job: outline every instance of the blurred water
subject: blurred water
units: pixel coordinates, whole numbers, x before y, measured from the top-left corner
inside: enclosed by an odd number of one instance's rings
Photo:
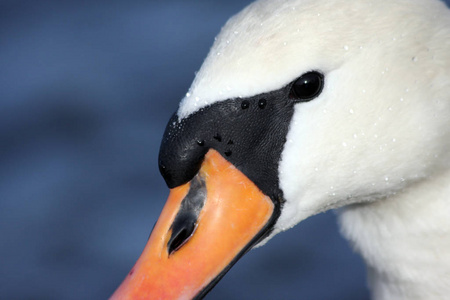
[[[250,2],[234,0],[198,1],[22,1],[0,1],[0,258],[0,299],[106,299],[120,283],[140,254],[167,196],[168,191],[158,173],[157,158],[160,140],[166,123],[187,89],[220,28],[228,18]],[[217,286],[209,295],[207,299],[298,299],[300,294],[303,299],[367,299],[364,265],[338,234],[333,213],[327,213],[307,220],[299,226],[273,239],[269,244],[246,255]]]

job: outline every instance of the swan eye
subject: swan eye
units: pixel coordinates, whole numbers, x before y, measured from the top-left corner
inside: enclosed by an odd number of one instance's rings
[[[311,71],[304,74],[294,81],[291,88],[290,94],[290,98],[297,100],[300,102],[306,102],[311,100],[318,96],[322,92],[324,83],[324,78],[323,74],[315,71]]]

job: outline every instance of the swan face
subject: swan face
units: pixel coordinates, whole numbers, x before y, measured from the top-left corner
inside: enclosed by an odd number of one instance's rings
[[[122,299],[129,296],[146,299],[159,291],[161,298],[183,298],[202,297],[247,250],[316,213],[354,203],[385,198],[449,166],[450,157],[450,89],[449,12],[441,2],[429,0],[393,1],[259,0],[231,19],[223,28],[178,110],[169,122],[160,151],[160,170],[172,191],[168,201],[141,257],[112,299]],[[323,87],[313,100],[297,101],[291,99],[291,88],[296,79],[309,72],[317,72],[323,76]]]
[[[317,70],[325,74],[325,87],[320,96],[310,102],[296,104],[278,169],[280,186],[286,201],[273,233],[292,227],[303,219],[323,211],[356,202],[376,200],[397,192],[412,183],[431,175],[447,161],[450,137],[448,127],[449,118],[448,83],[449,54],[436,32],[449,30],[440,27],[434,18],[446,18],[448,13],[443,3],[430,1],[416,1],[407,6],[400,1],[356,1],[349,7],[346,1],[266,1],[256,1],[230,20],[223,28],[186,96],[180,104],[178,115],[182,119],[203,107],[228,99],[249,97],[279,89],[308,71]]]

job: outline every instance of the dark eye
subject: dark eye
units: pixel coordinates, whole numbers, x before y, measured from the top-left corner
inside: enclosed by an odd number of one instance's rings
[[[300,102],[304,102],[309,101],[313,99],[319,95],[322,91],[324,83],[324,78],[323,74],[315,71],[311,71],[304,74],[297,79],[292,85],[290,93],[290,97],[299,101]]]

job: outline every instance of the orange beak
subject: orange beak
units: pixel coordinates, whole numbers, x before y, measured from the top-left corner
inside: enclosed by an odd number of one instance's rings
[[[205,295],[236,261],[268,232],[275,209],[275,205],[270,198],[262,193],[255,184],[214,150],[210,150],[206,155],[200,171],[191,182],[172,189],[166,204],[143,252],[133,268],[120,286],[110,299],[185,299],[200,298]],[[191,226],[179,227],[186,219],[195,221]],[[193,200],[187,204],[188,198]]]

